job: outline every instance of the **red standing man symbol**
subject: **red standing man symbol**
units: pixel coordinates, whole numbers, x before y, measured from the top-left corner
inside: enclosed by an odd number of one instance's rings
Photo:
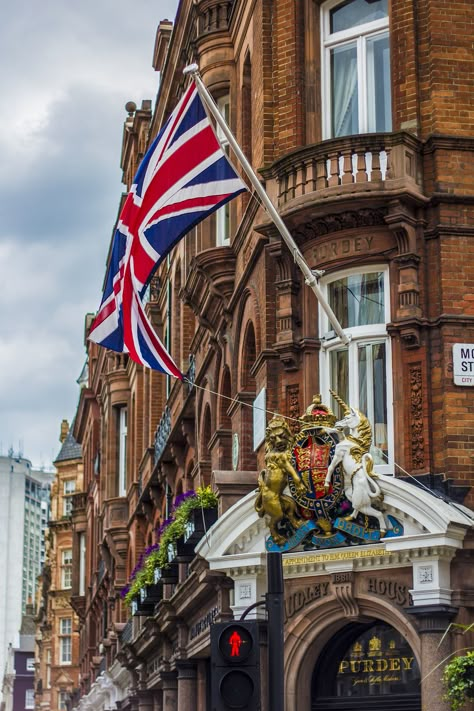
[[[229,643],[231,647],[231,657],[240,656],[240,647],[243,641],[241,637],[235,629],[229,639]]]

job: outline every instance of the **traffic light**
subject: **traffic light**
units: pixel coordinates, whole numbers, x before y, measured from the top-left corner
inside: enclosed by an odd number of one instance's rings
[[[216,623],[211,626],[211,691],[212,711],[229,711],[233,709],[244,709],[248,711],[258,711],[260,707],[260,652],[258,623],[254,621],[234,621],[236,622]]]

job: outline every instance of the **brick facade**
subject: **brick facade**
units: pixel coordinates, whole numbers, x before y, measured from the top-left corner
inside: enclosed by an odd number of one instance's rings
[[[391,366],[388,372],[392,395],[394,475],[410,476],[468,506],[474,506],[472,453],[474,414],[473,389],[453,384],[452,345],[474,342],[474,267],[473,238],[474,172],[472,3],[431,0],[389,2],[392,132],[322,139],[321,2],[181,0],[172,35],[166,22],[159,25],[155,67],[161,71],[160,88],[153,114],[147,101],[127,117],[122,154],[123,181],[128,189],[139,158],[173,108],[185,81],[181,71],[188,62],[197,61],[204,81],[216,97],[230,93],[230,124],[309,264],[330,276],[347,269],[377,266],[388,269],[390,300],[389,335]],[[144,548],[152,544],[176,494],[211,482],[220,497],[220,511],[255,486],[264,462],[263,444],[254,451],[252,402],[265,387],[267,409],[297,419],[326,381],[316,301],[256,198],[243,195],[230,206],[231,245],[216,246],[214,218],[197,226],[175,250],[153,280],[148,310],[160,338],[170,337],[172,355],[195,387],[143,370],[124,357],[88,344],[89,380],[82,392],[73,432],[83,448],[85,497],[74,516],[87,535],[86,588],[80,604],[82,694],[89,693],[101,670],[119,660],[133,676],[140,711],[151,707],[138,657],[157,642],[149,622],[130,615],[119,595]],[[168,588],[156,624],[164,638],[155,697],[156,709],[185,688],[180,663],[185,661],[185,624],[179,616],[193,579],[198,601],[205,575],[202,559],[180,567],[179,585]],[[128,409],[126,495],[118,496],[118,408]],[[230,613],[227,578],[216,576],[212,584],[223,618]],[[205,651],[194,669],[199,698],[205,698]],[[129,635],[141,635],[138,645],[129,646]]]

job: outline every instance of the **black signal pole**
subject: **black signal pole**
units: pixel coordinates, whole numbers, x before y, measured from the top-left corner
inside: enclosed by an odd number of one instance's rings
[[[282,554],[278,552],[267,552],[267,596],[266,594],[268,621],[268,698],[270,711],[284,711],[284,594],[282,560]]]

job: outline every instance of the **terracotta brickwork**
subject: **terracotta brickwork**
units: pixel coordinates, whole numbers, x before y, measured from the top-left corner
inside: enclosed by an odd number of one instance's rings
[[[61,432],[62,447],[55,463],[57,473],[51,489],[51,513],[46,540],[46,560],[41,576],[37,596],[36,636],[35,705],[36,710],[61,711],[77,694],[79,687],[79,619],[71,604],[73,569],[72,555],[73,549],[73,540],[71,514],[74,492],[83,489],[83,472],[81,450],[72,436],[67,421],[63,421]]]
[[[453,384],[453,344],[474,342],[474,161],[472,41],[474,10],[471,1],[421,0],[389,1],[391,131],[323,139],[322,114],[329,109],[323,97],[322,20],[325,6],[319,1],[181,0],[173,31],[167,22],[158,28],[156,67],[161,71],[160,88],[153,114],[147,101],[126,118],[122,156],[123,179],[127,189],[143,151],[145,135],[152,141],[174,106],[187,81],[181,72],[188,62],[198,62],[203,80],[215,98],[230,95],[230,124],[311,268],[324,271],[326,280],[347,270],[386,269],[390,310],[386,328],[392,442],[391,475],[419,478],[422,483],[457,501],[473,507],[474,389]],[[156,534],[177,495],[210,482],[218,494],[220,514],[254,488],[266,455],[251,405],[264,388],[267,412],[262,429],[275,411],[288,416],[296,432],[300,415],[318,392],[329,399],[327,345],[322,334],[318,306],[288,250],[254,196],[241,196],[230,205],[230,238],[222,244],[215,216],[196,226],[176,248],[154,278],[147,307],[154,326],[187,378],[183,383],[140,368],[122,354],[108,353],[88,342],[89,379],[82,391],[73,432],[84,450],[84,494],[73,514],[76,556],[81,532],[87,535],[85,591],[73,588],[75,607],[80,613],[81,694],[93,694],[104,666],[117,672],[119,661],[134,682],[123,708],[150,709],[153,702],[188,711],[182,700],[196,693],[199,711],[205,710],[205,649],[196,647],[188,635],[203,604],[218,607],[221,619],[231,615],[228,578],[208,570],[202,558],[179,566],[179,582],[164,586],[164,598],[152,620],[131,616],[120,595],[142,551],[156,541]],[[126,490],[119,492],[120,469],[118,419],[122,407],[127,407]],[[138,644],[128,643],[131,627]]]

